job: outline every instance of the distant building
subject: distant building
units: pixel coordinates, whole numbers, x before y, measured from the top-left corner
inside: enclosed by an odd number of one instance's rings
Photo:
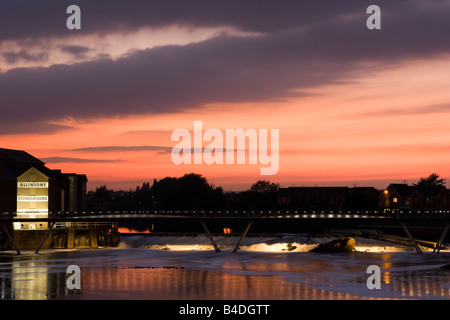
[[[348,207],[349,209],[364,210],[379,210],[379,199],[381,191],[373,187],[354,187],[350,188],[351,198],[351,203]]]
[[[343,209],[348,204],[351,195],[348,187],[288,187],[288,188],[279,188],[279,204],[291,208],[306,210],[307,209],[322,209],[326,210],[333,209]]]
[[[16,213],[23,217],[35,218],[40,217],[47,217],[51,212],[68,211],[81,211],[86,209],[86,191],[87,177],[84,175],[61,173],[61,170],[52,170],[46,167],[45,163],[24,151],[5,149],[0,149],[0,212],[5,212]],[[14,230],[25,229],[29,230],[36,229],[47,229],[47,224],[38,222],[40,224],[26,223],[14,223]]]
[[[405,184],[390,184],[385,190],[378,190],[372,187],[292,187],[279,189],[278,200],[280,207],[288,209],[311,210],[319,209],[322,210],[377,210],[388,211],[411,210],[433,210],[450,211],[450,191],[444,186],[413,186]]]
[[[331,210],[335,209],[358,210],[379,210],[379,201],[380,191],[372,187],[355,187],[351,188],[345,187],[289,187],[289,188],[279,188],[279,204],[287,208],[305,210],[314,209]]]
[[[386,211],[411,210],[450,210],[450,194],[448,190],[445,186],[412,186],[405,184],[391,184],[380,194],[380,208]]]

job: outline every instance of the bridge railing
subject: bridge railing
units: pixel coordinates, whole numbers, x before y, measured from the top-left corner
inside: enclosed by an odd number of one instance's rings
[[[138,210],[134,211],[89,211],[67,212],[49,212],[49,218],[81,217],[104,217],[121,215],[124,217],[139,217],[140,215],[148,217],[150,215],[156,216],[191,217],[208,217],[227,218],[231,217],[260,218],[268,217],[275,218],[351,218],[367,217],[376,216],[395,217],[395,214],[374,210]],[[6,213],[3,215],[16,217],[16,213]]]
[[[402,218],[404,217],[409,218],[413,217],[420,218],[426,218],[430,217],[431,218],[435,217],[436,218],[440,218],[449,217],[450,215],[450,211],[442,210],[401,210],[395,213],[397,217]]]
[[[72,222],[58,222],[52,227],[57,229],[60,228],[88,228],[95,227],[93,228],[100,227],[110,227],[117,228],[119,223],[115,222],[74,222],[70,221]]]
[[[100,217],[104,218],[121,216],[138,218],[139,216],[146,217],[150,216],[177,217],[194,217],[199,218],[206,217],[228,218],[232,217],[253,218],[265,218],[263,217],[280,218],[364,218],[377,217],[400,218],[429,218],[450,217],[450,211],[426,210],[399,210],[394,212],[390,212],[378,210],[147,210],[125,211],[114,211],[97,211],[57,212],[49,212],[49,218],[88,217]],[[1,212],[0,218],[9,219],[18,217],[17,212]]]

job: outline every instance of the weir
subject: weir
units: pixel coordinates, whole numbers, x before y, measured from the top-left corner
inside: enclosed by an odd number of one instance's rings
[[[443,231],[433,251],[433,253],[435,252],[439,253],[439,252],[443,247],[443,243],[447,235],[448,231],[450,227],[450,222],[447,222],[446,226]]]
[[[187,211],[176,210],[172,211],[83,212],[67,212],[49,213],[48,218],[24,218],[19,215],[6,213],[0,216],[3,232],[12,243],[13,248],[20,254],[20,246],[8,230],[8,226],[15,222],[45,222],[50,225],[43,236],[41,232],[36,236],[40,242],[35,252],[39,251],[51,234],[55,238],[55,228],[65,228],[67,235],[67,249],[90,244],[90,247],[97,247],[99,239],[104,242],[104,233],[100,227],[103,224],[115,226],[112,238],[118,237],[117,222],[138,221],[151,224],[160,223],[182,227],[188,224],[199,223],[210,240],[216,252],[221,252],[208,227],[209,224],[228,223],[237,223],[246,225],[240,237],[233,250],[236,253],[252,225],[256,225],[259,229],[263,228],[267,233],[274,232],[276,226],[311,229],[318,228],[347,229],[379,229],[385,226],[401,226],[405,232],[418,253],[423,253],[407,224],[411,224],[415,228],[421,228],[431,223],[435,225],[445,226],[443,231],[435,245],[435,254],[441,250],[449,229],[450,221],[450,213],[446,211],[414,211],[390,213],[374,211],[265,211]],[[57,237],[59,247],[63,241]],[[78,233],[79,237],[77,241],[77,230],[86,230]]]
[[[23,250],[31,249],[35,249],[34,253],[38,253],[43,248],[47,249],[52,248],[64,249],[83,248],[97,248],[100,246],[116,246],[119,242],[119,236],[117,224],[111,223],[102,223],[96,222],[94,223],[84,222],[81,227],[76,224],[56,222],[51,221],[47,230],[13,230],[7,226],[8,222],[1,222],[1,229],[6,236],[11,246],[20,254],[19,248]]]
[[[409,230],[404,222],[400,221],[401,226],[402,226],[409,238],[417,253],[422,253],[422,251]]]

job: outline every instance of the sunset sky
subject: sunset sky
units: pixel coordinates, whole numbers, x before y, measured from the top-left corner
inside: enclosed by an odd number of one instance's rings
[[[389,183],[413,182],[434,172],[450,180],[450,0],[397,0],[393,1],[337,0],[304,1],[300,0],[135,0],[131,1],[117,0],[1,0],[0,8],[0,147],[24,150],[45,162],[49,168],[87,174],[89,190],[105,184],[110,188],[127,190],[148,181],[193,172],[201,174],[214,184],[227,190],[244,190],[259,179],[269,180],[283,186],[373,186],[384,189]],[[174,165],[171,160],[171,150],[178,143],[171,140],[172,131],[182,127],[193,133],[194,121],[202,121],[204,130],[214,128],[223,132],[227,129],[279,129],[279,172],[271,176],[260,176],[261,164]],[[381,30],[368,30],[366,7],[376,3],[381,9]],[[81,30],[68,30],[66,8],[73,3],[81,8]]]

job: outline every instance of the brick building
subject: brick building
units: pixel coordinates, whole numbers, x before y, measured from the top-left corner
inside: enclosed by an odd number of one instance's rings
[[[405,184],[390,184],[382,193],[380,196],[380,208],[386,211],[411,210],[440,210],[445,211],[450,210],[450,194],[448,190],[445,186],[412,186]]]
[[[45,217],[53,212],[66,211],[81,211],[86,209],[86,190],[87,176],[71,173],[62,173],[61,170],[52,170],[46,167],[45,163],[22,150],[0,149],[0,212],[16,213],[21,216],[33,218],[41,217]],[[46,229],[48,224],[42,223],[36,224],[14,223],[14,229]]]

